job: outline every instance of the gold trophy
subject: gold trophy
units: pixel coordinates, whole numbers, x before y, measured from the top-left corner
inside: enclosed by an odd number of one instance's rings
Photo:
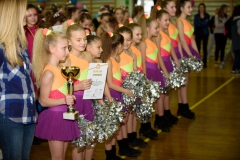
[[[72,95],[73,95],[73,83],[72,78],[76,76],[77,76],[80,71],[80,68],[75,66],[66,66],[61,68],[61,72],[64,77],[68,79],[69,87],[69,94]],[[69,105],[67,111],[68,112],[63,113],[63,119],[72,120],[73,120],[77,119],[79,115],[78,111],[76,111],[75,107],[73,105]]]

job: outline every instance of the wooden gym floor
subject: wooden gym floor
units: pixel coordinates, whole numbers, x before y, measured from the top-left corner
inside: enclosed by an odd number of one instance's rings
[[[146,160],[144,159],[153,160],[180,160],[184,159],[195,160],[231,160],[240,160],[240,80],[240,76],[231,76],[232,59],[229,59],[224,69],[214,66],[214,61],[212,56],[209,63],[208,61],[208,68],[203,70],[201,73],[196,73],[192,72],[190,75],[190,80],[188,92],[188,97],[189,103],[196,115],[196,120],[190,120],[180,117],[178,124],[173,126],[169,133],[164,133],[159,130],[159,139],[154,141],[150,140],[147,147],[141,149],[142,154],[135,158],[130,158],[126,157],[125,159],[134,160]],[[32,148],[30,158],[32,160],[50,160],[51,158],[47,142],[42,142],[41,145],[33,145]],[[98,144],[93,155],[95,160],[105,160],[104,144]],[[175,116],[177,109],[177,92],[172,90],[171,97],[171,111]],[[69,145],[66,156],[66,160],[71,160],[71,146]],[[152,126],[153,124],[154,118],[152,118]]]

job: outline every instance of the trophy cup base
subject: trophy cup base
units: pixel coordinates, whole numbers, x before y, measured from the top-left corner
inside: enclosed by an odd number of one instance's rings
[[[63,113],[63,119],[70,120],[76,120],[78,118],[79,114],[79,112],[77,111],[73,112],[75,113],[71,113],[67,112]]]

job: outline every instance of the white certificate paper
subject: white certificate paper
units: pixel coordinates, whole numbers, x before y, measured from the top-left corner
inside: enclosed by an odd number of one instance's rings
[[[92,84],[90,89],[84,91],[83,99],[102,99],[105,85],[106,81],[106,77],[107,73],[108,65],[107,63],[91,63],[89,64],[88,77],[86,78],[91,79],[92,79]]]

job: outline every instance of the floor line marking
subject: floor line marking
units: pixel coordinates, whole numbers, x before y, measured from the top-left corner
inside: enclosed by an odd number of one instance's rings
[[[233,77],[231,78],[223,84],[209,94],[205,97],[199,101],[191,107],[189,108],[192,109],[193,109],[203,102],[207,99],[213,95],[225,86],[232,81],[235,77]]]
[[[206,100],[217,92],[233,80],[235,77],[233,77],[231,78],[223,84],[209,94],[205,97],[199,101],[191,107],[190,108],[190,109],[194,109],[195,108],[200,104]],[[157,131],[158,135],[159,134],[162,132],[159,128]],[[148,138],[147,138],[143,141],[148,142],[151,140]],[[122,159],[124,159],[127,157],[125,156],[121,156]],[[182,116],[178,116],[179,120]],[[138,149],[137,146],[136,149]]]

